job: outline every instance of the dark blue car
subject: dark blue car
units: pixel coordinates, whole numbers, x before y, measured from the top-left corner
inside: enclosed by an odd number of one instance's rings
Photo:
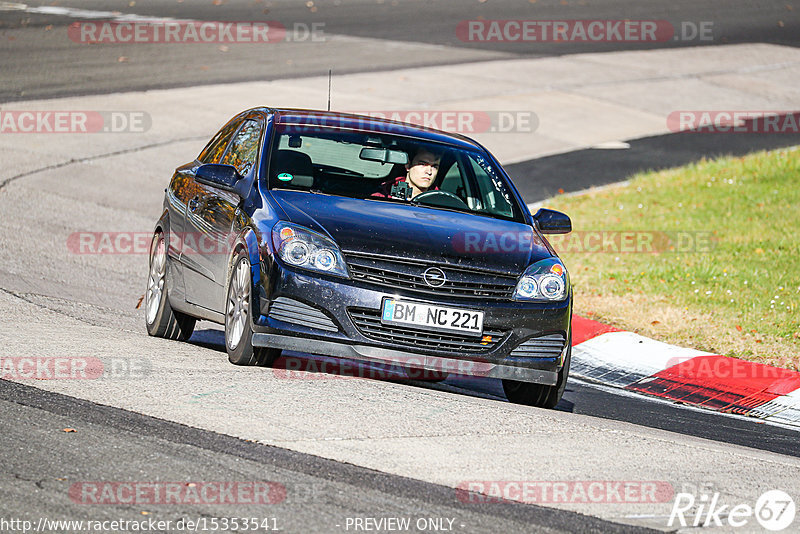
[[[177,169],[166,191],[163,214],[157,222],[151,248],[145,311],[148,332],[154,336],[187,340],[198,318],[224,324],[229,361],[239,365],[271,365],[284,349],[439,372],[500,378],[510,401],[551,408],[560,401],[568,375],[571,349],[571,290],[568,273],[543,234],[570,232],[572,224],[566,215],[542,208],[533,217],[500,165],[484,147],[465,137],[394,122],[361,116],[305,110],[258,108],[238,114],[213,137],[196,160]]]

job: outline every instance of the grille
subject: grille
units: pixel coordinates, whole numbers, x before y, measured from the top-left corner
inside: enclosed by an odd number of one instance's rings
[[[374,310],[351,308],[348,311],[353,322],[362,334],[367,338],[396,344],[428,349],[467,352],[489,352],[506,337],[504,332],[485,330],[483,336],[491,336],[491,341],[482,342],[480,338],[464,336],[457,334],[434,332],[416,329],[411,327],[389,325],[381,324],[380,310]]]
[[[384,287],[405,289],[428,295],[449,296],[487,300],[511,300],[517,281],[516,277],[476,269],[457,267],[445,264],[433,264],[423,261],[381,257],[358,253],[347,253],[346,259],[352,278],[361,281]],[[425,281],[423,275],[426,269],[436,266],[445,273],[447,279],[441,287],[431,287]]]
[[[519,345],[511,352],[510,357],[515,358],[557,358],[563,351],[565,344],[565,336],[562,334],[553,334],[531,338],[525,341]]]
[[[269,317],[275,319],[294,324],[307,327],[332,332],[338,332],[339,330],[332,320],[322,312],[310,306],[292,299],[284,297],[277,297],[271,304],[269,312]]]

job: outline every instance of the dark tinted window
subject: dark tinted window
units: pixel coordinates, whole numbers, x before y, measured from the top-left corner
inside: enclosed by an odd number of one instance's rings
[[[238,131],[231,144],[221,163],[235,166],[241,175],[246,175],[255,163],[257,158],[263,125],[263,121],[247,120]]]
[[[203,163],[219,163],[222,156],[229,142],[231,137],[241,123],[241,120],[234,120],[225,125],[212,139],[199,156],[198,160]]]

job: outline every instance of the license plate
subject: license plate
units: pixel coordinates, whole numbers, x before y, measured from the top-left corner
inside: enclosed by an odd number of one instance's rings
[[[396,300],[387,298],[383,300],[382,306],[381,323],[386,324],[412,326],[428,330],[465,334],[477,336],[482,335],[483,327],[484,312],[453,308],[414,302]]]

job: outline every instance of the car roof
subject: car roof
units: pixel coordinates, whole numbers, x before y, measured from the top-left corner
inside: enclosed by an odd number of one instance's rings
[[[485,150],[479,143],[465,136],[402,122],[356,114],[307,109],[258,107],[245,112],[260,111],[273,115],[276,124],[289,124],[336,127],[368,132],[387,133],[418,138],[424,140],[455,145],[459,147]]]

